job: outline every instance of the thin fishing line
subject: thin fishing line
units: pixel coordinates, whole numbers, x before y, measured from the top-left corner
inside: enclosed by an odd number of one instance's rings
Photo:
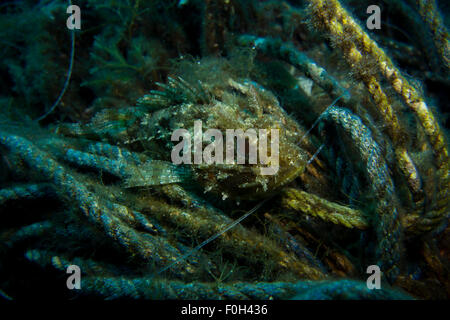
[[[267,198],[259,203],[254,207],[246,213],[239,218],[235,220],[222,230],[204,241],[172,263],[162,269],[157,273],[160,274],[171,268],[171,267],[184,260],[200,249],[220,236],[241,222],[257,210],[266,202],[274,196],[270,196],[272,197]]]
[[[54,111],[61,101],[69,85],[72,72],[74,59],[75,49],[75,32],[73,29],[71,32],[71,47],[70,62],[69,67],[64,85],[62,90],[59,95],[57,99],[49,110],[43,115],[35,120],[36,121],[40,121],[44,119],[50,114]],[[69,5],[72,5],[71,0],[69,0]]]
[[[327,112],[329,108],[335,105],[345,94],[343,94],[334,100],[319,116],[308,130],[302,137],[299,142],[298,145],[302,142],[305,137],[309,135],[309,134],[312,130],[322,119],[323,115]]]
[[[307,165],[309,165],[317,156],[323,148],[325,146],[324,142],[316,151],[312,157],[308,160]]]

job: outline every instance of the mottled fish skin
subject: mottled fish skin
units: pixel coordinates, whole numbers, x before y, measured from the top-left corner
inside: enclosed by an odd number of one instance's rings
[[[260,85],[252,81],[246,80],[237,81],[231,78],[226,82],[211,88],[205,88],[200,85],[195,89],[180,77],[176,82],[173,78],[167,86],[161,86],[167,91],[156,96],[164,96],[166,100],[173,96],[173,105],[160,109],[143,122],[147,125],[148,132],[158,132],[158,136],[149,136],[150,140],[158,141],[160,147],[170,151],[174,144],[169,141],[172,131],[179,129],[185,129],[189,131],[192,138],[195,121],[201,121],[203,131],[210,129],[217,129],[223,133],[225,145],[225,134],[228,129],[242,129],[244,132],[249,129],[264,129],[268,131],[275,128],[279,133],[279,152],[278,171],[272,175],[261,175],[261,168],[266,166],[261,164],[241,164],[213,163],[191,164],[194,179],[200,184],[205,192],[209,192],[225,199],[241,200],[260,199],[276,191],[302,174],[305,169],[307,158],[305,153],[298,145],[301,130],[297,122],[284,111],[275,96]],[[146,97],[146,104],[150,103],[155,93]],[[192,147],[193,158],[196,156]],[[225,162],[225,150],[223,158]]]

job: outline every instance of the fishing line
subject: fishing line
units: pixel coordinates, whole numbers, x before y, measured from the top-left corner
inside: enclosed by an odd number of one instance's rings
[[[70,62],[69,67],[64,85],[57,99],[49,110],[43,115],[36,119],[34,120],[39,122],[40,121],[44,119],[51,113],[54,111],[61,101],[69,85],[73,67],[74,56],[75,50],[75,32],[73,29],[71,32],[71,45]],[[68,0],[70,7],[72,4],[71,0]]]

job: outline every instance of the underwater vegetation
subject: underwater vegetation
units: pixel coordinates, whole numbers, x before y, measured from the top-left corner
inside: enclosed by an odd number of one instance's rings
[[[154,0],[88,0],[72,1],[81,8],[81,29],[71,31],[66,28],[68,0],[27,1],[0,3],[0,216],[0,298],[21,299],[40,297],[79,299],[449,299],[450,295],[450,199],[449,116],[448,93],[450,88],[449,7],[444,1],[424,0],[355,1],[351,0],[293,0],[287,1],[219,0],[158,1]],[[171,154],[176,143],[171,135],[180,128],[193,137],[196,121],[206,129],[279,130],[277,169],[273,175],[261,174],[266,163],[208,163],[196,158],[195,147],[183,156],[194,160],[188,164],[173,164]],[[78,265],[81,271],[81,289],[67,289],[67,266]],[[381,288],[370,290],[366,284],[368,267],[376,265],[381,269]],[[368,6],[375,4],[381,8],[381,29],[367,28]],[[208,139],[200,141],[200,148],[208,148]],[[254,154],[262,155],[260,144]]]

